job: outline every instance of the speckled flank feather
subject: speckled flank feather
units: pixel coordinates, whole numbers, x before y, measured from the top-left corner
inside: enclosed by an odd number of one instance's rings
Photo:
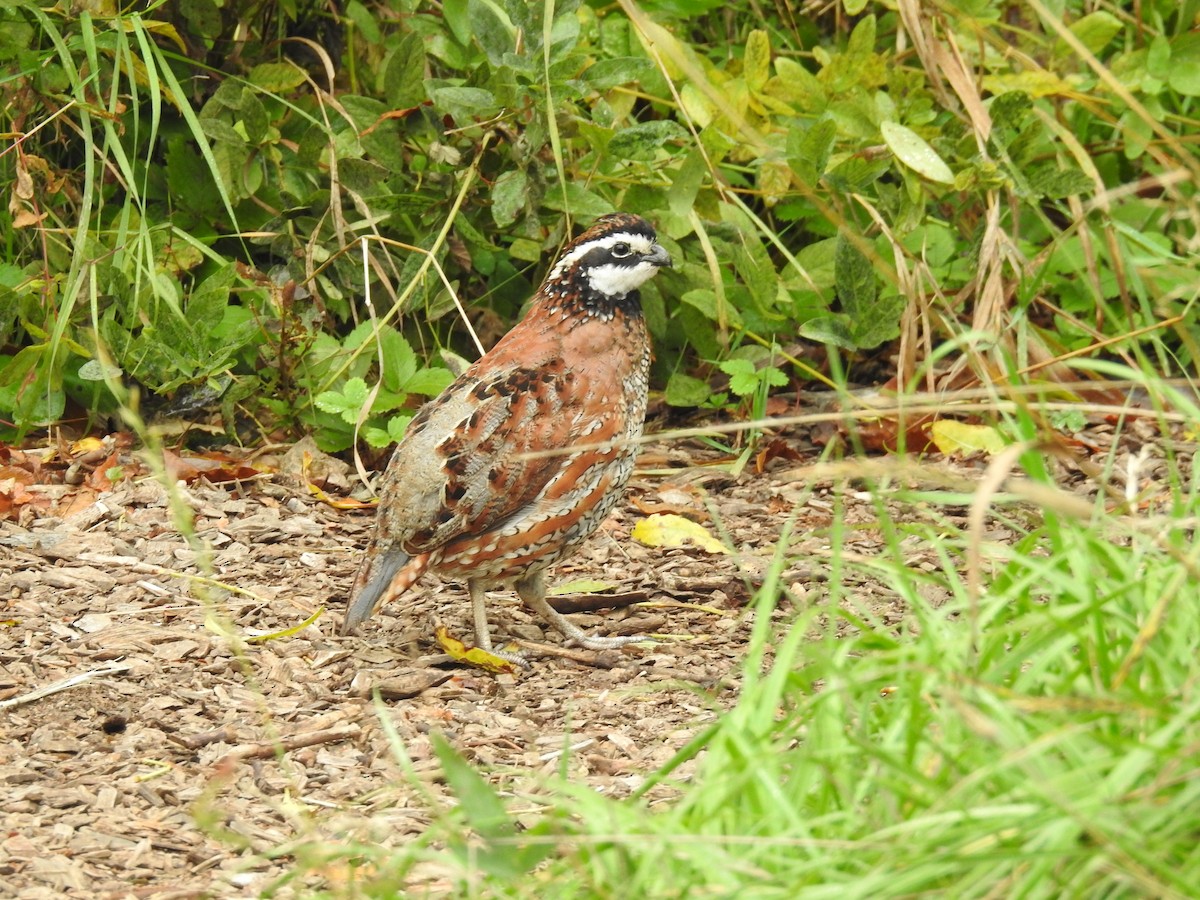
[[[382,479],[377,527],[360,570],[343,630],[352,630],[377,607],[407,592],[425,570],[468,581],[478,604],[483,587],[515,582],[528,605],[547,616],[538,574],[580,546],[612,510],[630,476],[645,414],[650,348],[637,288],[670,260],[645,220],[620,212],[600,219],[567,246],[540,288],[525,318],[412,420]],[[551,624],[585,646],[608,646],[626,639],[588,638],[551,610]],[[490,647],[485,622],[476,642]],[[564,451],[555,455],[529,456],[548,450]]]

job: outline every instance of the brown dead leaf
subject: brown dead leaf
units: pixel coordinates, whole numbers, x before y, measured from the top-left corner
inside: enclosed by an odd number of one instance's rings
[[[783,438],[775,437],[765,443],[757,455],[755,462],[755,471],[760,474],[764,472],[767,464],[774,459],[783,459],[791,461],[801,461],[804,457]]]

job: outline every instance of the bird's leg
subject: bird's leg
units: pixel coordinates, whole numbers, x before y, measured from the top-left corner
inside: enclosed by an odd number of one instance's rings
[[[476,647],[494,656],[517,665],[523,668],[529,668],[530,663],[523,655],[493,649],[487,617],[486,596],[484,588],[481,582],[472,579],[468,581],[468,588],[472,603]]]
[[[545,599],[544,574],[540,572],[516,583],[516,591],[523,602],[568,639],[587,649],[594,650],[614,649],[634,643],[652,640],[652,638],[637,635],[616,637],[601,637],[589,635],[571,622],[562,614],[556,611]]]
[[[474,628],[476,646],[488,652],[492,652],[492,645],[487,617],[486,600],[485,592],[482,585],[477,580],[468,580],[468,587],[472,603]]]

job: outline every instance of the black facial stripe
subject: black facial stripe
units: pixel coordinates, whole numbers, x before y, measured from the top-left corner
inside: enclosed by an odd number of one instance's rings
[[[642,262],[642,256],[634,251],[623,257],[614,257],[610,248],[596,247],[583,255],[574,265],[586,268],[607,264],[632,267]]]

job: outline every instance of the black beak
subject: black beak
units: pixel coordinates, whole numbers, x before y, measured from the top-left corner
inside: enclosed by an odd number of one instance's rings
[[[672,262],[671,258],[665,249],[660,245],[655,243],[650,254],[644,257],[644,261],[649,263],[657,267],[672,267]]]

